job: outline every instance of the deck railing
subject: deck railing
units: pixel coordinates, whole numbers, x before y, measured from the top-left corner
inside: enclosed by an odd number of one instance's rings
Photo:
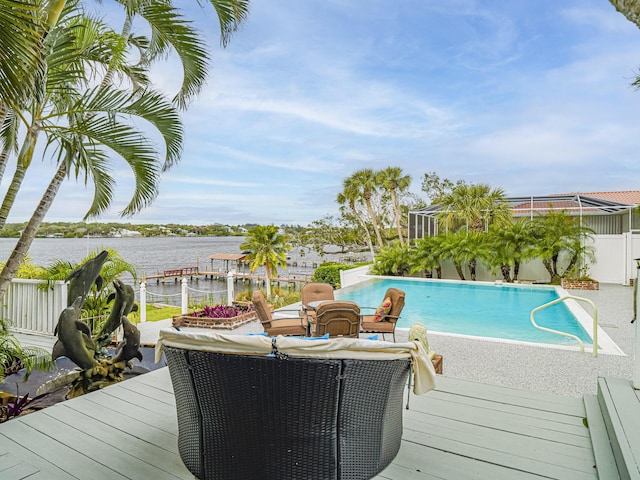
[[[40,280],[20,279],[13,279],[0,308],[0,316],[10,321],[11,328],[17,331],[32,333],[39,333],[53,335],[60,314],[67,305],[67,285],[61,281],[53,282],[50,287],[45,289],[40,286],[46,282]]]

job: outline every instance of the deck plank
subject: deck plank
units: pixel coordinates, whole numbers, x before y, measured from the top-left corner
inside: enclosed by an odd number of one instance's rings
[[[597,478],[593,463],[593,454],[588,429],[583,426],[584,406],[580,399],[534,394],[532,402],[528,392],[439,376],[436,391],[420,397],[411,395],[410,409],[404,411],[404,432],[399,455],[376,479],[460,480],[485,478],[523,480],[554,478],[567,480]],[[0,446],[19,460],[54,478],[106,479],[119,478],[193,478],[182,463],[177,451],[177,431],[175,405],[168,369],[163,368],[150,373],[0,425]],[[10,479],[21,480],[17,475]]]

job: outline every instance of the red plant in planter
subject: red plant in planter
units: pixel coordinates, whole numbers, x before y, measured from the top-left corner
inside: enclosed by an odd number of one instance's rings
[[[246,313],[252,310],[251,308],[246,306],[238,306],[216,305],[211,306],[207,305],[208,306],[204,306],[200,313],[199,317],[218,318],[232,318]]]

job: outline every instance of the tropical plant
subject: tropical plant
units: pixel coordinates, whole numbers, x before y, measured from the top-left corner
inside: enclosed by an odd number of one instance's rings
[[[512,211],[505,199],[504,191],[499,188],[492,188],[485,184],[459,184],[453,188],[449,194],[442,199],[443,209],[438,215],[441,223],[446,229],[454,231],[463,226],[468,230],[479,232],[484,231],[489,224],[494,223],[504,226],[512,222]]]
[[[486,241],[486,237],[482,232],[468,231],[462,228],[454,233],[441,234],[440,249],[441,259],[448,259],[452,261],[461,280],[465,280],[463,266],[466,265],[469,270],[471,280],[476,281],[476,269],[478,259],[486,259],[491,253],[489,246]]]
[[[360,263],[352,265],[348,265],[343,263],[333,262],[322,262],[314,271],[312,278],[312,282],[325,283],[331,284],[334,289],[341,289],[341,280],[340,273],[341,271],[355,268],[365,265]]]
[[[251,252],[247,255],[246,260],[250,265],[250,269],[253,273],[260,267],[264,267],[266,272],[266,279],[267,299],[271,299],[271,279],[278,276],[277,266],[286,267],[286,257],[287,253],[290,249],[287,236],[279,233],[279,228],[273,225],[265,226],[258,225],[248,231],[246,240],[240,245],[240,250],[245,250]]]
[[[33,346],[21,346],[19,342],[16,338],[9,330],[9,323],[7,320],[0,318],[0,382],[5,381],[5,376],[14,373],[25,367],[25,379],[29,376],[33,370],[37,370],[48,371],[53,365],[50,353],[46,350],[42,348]]]
[[[365,168],[357,171],[347,179],[351,185],[357,192],[358,197],[365,205],[376,236],[378,248],[380,248],[384,245],[380,231],[378,219],[372,203],[373,194],[377,192],[377,185],[375,173],[372,169]]]
[[[437,273],[437,278],[441,278],[442,272],[440,263],[441,255],[440,247],[442,236],[435,236],[433,237],[424,237],[417,240],[414,247],[409,250],[410,266],[410,274],[421,273],[428,278],[432,278],[434,268]]]
[[[402,167],[389,167],[376,173],[376,182],[389,192],[391,199],[392,206],[397,233],[401,247],[404,245],[403,231],[400,218],[400,205],[398,195],[406,191],[409,187],[411,183],[411,175],[403,175]]]
[[[502,226],[496,224],[490,225],[487,240],[493,253],[487,259],[494,272],[499,268],[505,281],[510,282],[517,281],[521,263],[533,258],[534,245],[535,239],[533,233],[533,222],[528,219],[520,219],[519,221]],[[513,277],[510,275],[513,267]]]
[[[594,233],[592,229],[582,224],[579,218],[570,215],[565,211],[551,212],[535,217],[534,222],[534,234],[536,241],[533,252],[541,259],[545,268],[549,274],[551,283],[559,283],[561,277],[576,267],[580,272],[580,264],[585,264],[585,260],[593,256],[593,246],[585,243],[591,239]],[[567,260],[563,270],[562,261],[563,255]]]
[[[421,186],[421,189],[426,195],[431,204],[439,204],[446,196],[451,194],[453,188],[462,185],[466,185],[465,180],[458,180],[454,185],[454,182],[446,178],[441,179],[435,172],[428,172],[424,174]]]
[[[408,246],[397,243],[390,246],[382,248],[375,257],[373,265],[371,269],[372,273],[377,275],[400,276],[405,276],[411,271],[411,259]]]
[[[115,66],[125,57],[112,56],[108,71],[101,85],[78,98],[70,98],[67,103],[73,107],[71,113],[67,115],[68,132],[59,132],[59,167],[32,216],[0,276],[0,299],[4,296],[9,283],[31,243],[65,177],[75,170],[75,174],[93,180],[95,188],[94,201],[86,217],[97,216],[109,206],[112,195],[113,180],[107,169],[107,155],[101,146],[114,151],[133,167],[136,186],[132,200],[122,213],[126,215],[133,214],[154,200],[159,179],[156,158],[160,156],[142,133],[113,119],[118,115],[139,116],[154,125],[162,135],[167,147],[163,170],[166,170],[178,160],[182,141],[181,125],[177,113],[157,94],[136,88],[130,96],[123,95],[108,85]],[[145,17],[151,24],[151,18],[163,23],[164,29],[157,24],[152,25],[152,38],[149,50],[140,65],[166,53],[166,46],[170,44],[177,50],[185,68],[183,88],[176,98],[178,104],[185,107],[187,99],[196,94],[203,83],[206,70],[200,60],[205,58],[206,52],[200,46],[190,27],[168,2],[145,2],[127,4],[127,18],[125,22],[126,41],[142,46],[145,42],[129,37],[127,28],[138,8],[147,13]],[[222,36],[222,44],[226,45],[230,35],[247,18],[249,0],[211,0],[219,19]],[[38,32],[41,39],[46,37],[57,23],[65,4],[65,0],[52,0],[44,6],[44,10],[35,12],[39,19],[43,12],[46,23]],[[23,104],[17,101],[8,102],[4,97],[0,97],[0,107],[6,103],[15,108]],[[47,81],[44,77],[34,89],[34,99]],[[39,45],[35,45],[41,59],[45,59]],[[70,68],[68,74],[79,73]],[[25,42],[29,44],[29,37],[25,35]],[[9,33],[3,30],[0,37]],[[84,108],[88,101],[90,108]]]

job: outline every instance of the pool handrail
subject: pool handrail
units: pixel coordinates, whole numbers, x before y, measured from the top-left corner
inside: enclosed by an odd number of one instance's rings
[[[553,305],[570,299],[587,302],[592,306],[593,316],[593,335],[592,333],[593,345],[592,356],[597,358],[597,349],[598,341],[597,343],[598,329],[597,308],[594,302],[587,298],[570,295],[566,295],[535,308],[531,311],[530,318],[531,322],[535,328],[552,333],[575,339],[580,345],[581,353],[584,353],[584,344],[578,337],[572,334],[540,326],[534,320],[535,313],[541,310],[549,307]]]

